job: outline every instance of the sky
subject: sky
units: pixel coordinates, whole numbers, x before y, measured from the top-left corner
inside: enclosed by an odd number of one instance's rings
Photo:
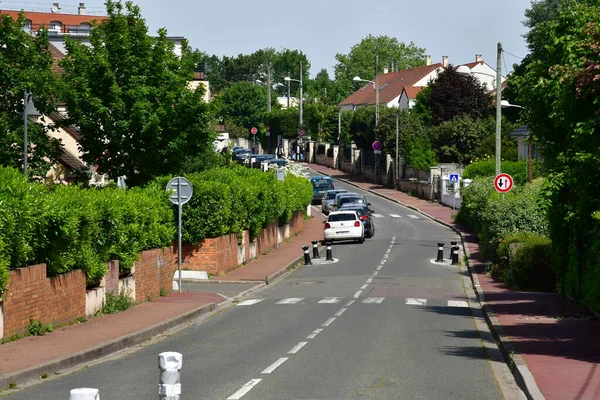
[[[285,48],[304,52],[311,64],[311,77],[325,67],[333,78],[336,53],[348,54],[353,46],[369,35],[393,37],[407,44],[412,43],[426,50],[425,54],[432,56],[432,62],[441,62],[443,56],[448,56],[451,64],[460,64],[475,61],[475,54],[482,54],[484,62],[495,68],[497,43],[501,41],[504,51],[502,71],[512,71],[512,65],[519,62],[528,52],[522,35],[527,31],[523,24],[525,10],[531,6],[531,0],[494,1],[490,0],[429,0],[425,1],[387,0],[366,1],[350,0],[309,0],[297,1],[263,0],[254,1],[246,0],[133,0],[140,8],[152,35],[161,27],[167,28],[169,36],[185,36],[192,47],[218,57],[252,53],[262,48],[272,47],[277,50]],[[93,0],[85,3],[92,7],[102,7],[103,1]]]

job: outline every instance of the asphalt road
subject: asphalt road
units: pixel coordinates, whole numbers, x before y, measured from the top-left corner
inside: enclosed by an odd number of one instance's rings
[[[157,355],[165,350],[183,353],[183,368],[181,372],[183,399],[245,399],[501,399],[502,395],[494,377],[466,301],[462,278],[465,268],[431,263],[437,252],[437,242],[449,243],[457,238],[453,232],[413,211],[373,195],[366,194],[375,212],[376,235],[362,244],[335,244],[332,251],[337,263],[307,266],[295,271],[280,283],[251,294],[235,306],[198,323],[158,343],[150,344],[139,351],[24,389],[8,398],[15,399],[67,399],[70,388],[98,387],[102,399],[157,399],[158,370]],[[338,181],[335,187],[358,191]]]

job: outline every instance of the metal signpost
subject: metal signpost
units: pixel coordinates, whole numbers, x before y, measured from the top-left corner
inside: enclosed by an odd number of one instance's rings
[[[256,135],[258,131],[256,127],[252,127],[251,130],[251,132],[253,136],[253,153],[256,153]]]
[[[457,193],[456,190],[456,186],[459,182],[459,174],[450,174],[449,177],[449,182],[453,184],[454,184],[453,189],[453,210],[456,210],[456,197]]]
[[[497,191],[501,193],[502,193],[502,197],[504,200],[504,194],[511,190],[514,184],[513,179],[509,174],[504,173],[500,173],[495,177],[494,182],[494,186]]]
[[[182,293],[182,225],[182,220],[181,216],[182,212],[182,205],[186,203],[191,199],[193,192],[192,184],[185,178],[181,177],[175,177],[168,182],[166,189],[170,194],[169,199],[172,203],[178,206],[178,271],[179,276],[178,277],[179,293]]]

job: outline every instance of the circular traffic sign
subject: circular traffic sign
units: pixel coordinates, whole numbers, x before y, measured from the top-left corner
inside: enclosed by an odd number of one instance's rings
[[[374,141],[372,145],[373,150],[378,151],[380,151],[382,148],[382,143],[378,141]]]
[[[254,135],[256,135],[258,131],[256,127],[252,127],[251,129],[251,133]]]
[[[505,173],[501,173],[496,176],[494,180],[494,186],[497,191],[501,193],[506,193],[512,189],[513,185],[513,179],[510,175]]]
[[[304,136],[305,134],[305,133],[304,129],[300,128],[299,130],[298,128],[298,135],[300,136]]]
[[[180,177],[175,177],[168,182],[166,189],[169,193],[169,199],[173,204],[180,205],[187,203],[191,198],[193,193],[193,189],[192,185],[186,178]]]

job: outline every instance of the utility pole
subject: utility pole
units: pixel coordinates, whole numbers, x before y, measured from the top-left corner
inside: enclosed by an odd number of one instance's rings
[[[302,62],[301,60],[299,64],[300,66],[300,84],[299,115],[299,129],[303,129],[303,75],[302,66]]]
[[[375,90],[376,94],[375,105],[375,139],[378,140],[378,132],[379,110],[379,60],[377,54],[376,58],[375,75]],[[378,154],[375,154],[375,182],[378,183],[378,169],[379,159]]]
[[[267,100],[267,112],[271,113],[271,67],[269,64],[267,71],[267,95],[268,93]]]
[[[501,77],[502,79],[501,70],[502,46],[500,41],[497,46],[497,53],[496,88],[496,126],[495,149],[495,174],[496,176],[501,173],[501,104]]]
[[[290,82],[288,79],[287,84],[288,84],[287,99],[287,109],[291,108],[290,107]],[[287,76],[290,76],[290,73],[288,72]]]

